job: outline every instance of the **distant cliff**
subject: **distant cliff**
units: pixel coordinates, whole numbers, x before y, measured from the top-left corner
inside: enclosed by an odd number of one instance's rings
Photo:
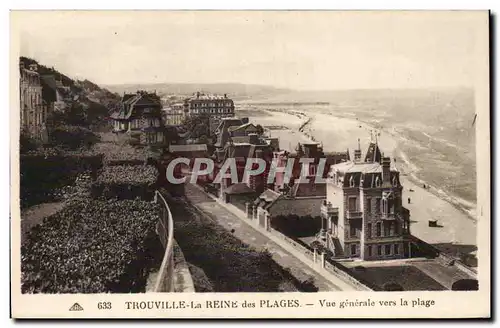
[[[226,94],[233,99],[238,100],[242,100],[257,97],[262,97],[282,95],[291,92],[292,90],[260,85],[233,83],[215,83],[211,84],[207,83],[203,84],[199,83],[157,83],[153,84],[131,84],[109,85],[105,85],[105,87],[113,92],[116,92],[120,94],[125,93],[135,92],[138,90],[155,91],[161,95],[191,95],[198,91],[217,94]]]

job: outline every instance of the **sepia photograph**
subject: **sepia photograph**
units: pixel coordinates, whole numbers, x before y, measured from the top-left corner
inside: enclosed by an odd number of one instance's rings
[[[445,303],[432,298],[462,299],[464,290],[476,300],[477,312],[488,315],[490,287],[490,140],[488,67],[489,11],[163,11],[11,11],[11,164],[12,293],[18,300],[15,313],[38,311],[26,308],[30,302],[68,297],[61,310],[69,316],[108,310],[186,310],[183,316],[204,317],[209,309],[283,310],[305,312],[320,307],[320,317],[336,315],[331,311],[383,311],[399,317],[421,308],[448,316],[468,315],[444,309]],[[127,294],[127,300],[99,298],[91,301],[92,294],[109,295]]]

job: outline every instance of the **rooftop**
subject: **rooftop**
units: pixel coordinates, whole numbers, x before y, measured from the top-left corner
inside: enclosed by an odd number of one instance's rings
[[[370,163],[362,162],[357,162],[347,161],[349,162],[344,162],[336,164],[331,166],[331,171],[337,172],[348,173],[382,173],[382,165],[377,162]],[[396,172],[398,171],[392,162],[391,165],[391,171]]]
[[[169,151],[172,152],[183,152],[202,151],[207,151],[207,145],[205,144],[189,144],[185,145],[170,145],[169,147]]]

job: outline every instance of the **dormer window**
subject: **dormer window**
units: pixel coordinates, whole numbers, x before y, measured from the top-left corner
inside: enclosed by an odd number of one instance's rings
[[[380,187],[381,185],[381,181],[380,177],[377,176],[375,180],[375,185],[376,187]]]
[[[349,183],[350,187],[354,187],[355,186],[355,182],[353,176],[351,176],[349,180]]]

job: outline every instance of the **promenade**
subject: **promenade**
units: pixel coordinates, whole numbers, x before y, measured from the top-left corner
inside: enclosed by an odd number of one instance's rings
[[[206,215],[210,217],[223,227],[230,231],[234,231],[234,235],[244,242],[259,250],[267,250],[272,254],[273,260],[285,268],[289,268],[294,276],[303,281],[312,278],[319,291],[341,291],[356,290],[352,286],[325,270],[314,266],[310,260],[291,246],[288,246],[278,240],[273,240],[256,229],[250,222],[245,222],[246,219],[239,216],[213,199],[197,186],[190,184],[186,184],[186,196],[190,202]]]

